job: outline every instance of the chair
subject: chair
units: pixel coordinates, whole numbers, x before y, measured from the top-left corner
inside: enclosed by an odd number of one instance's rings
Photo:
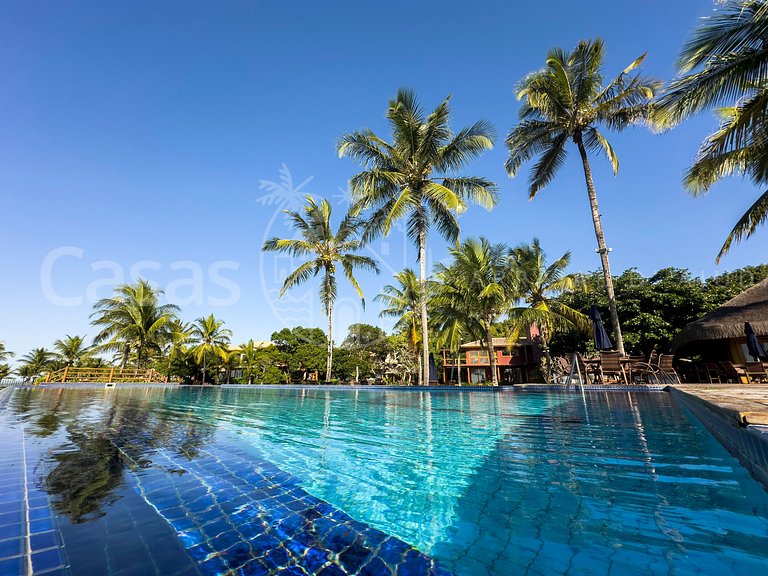
[[[640,384],[644,383],[649,384],[659,381],[658,354],[654,351],[650,354],[648,362],[636,362],[631,365],[631,371],[633,382]]]
[[[621,363],[621,357],[619,351],[613,351],[609,352],[600,352],[599,376],[602,383],[612,379],[615,382],[623,381],[624,385],[628,385],[627,375]]]
[[[635,366],[641,366],[645,364],[645,357],[641,355],[630,355],[622,361],[626,364],[625,370],[627,373],[627,377],[630,382],[634,383],[634,376]]]
[[[680,384],[681,382],[679,376],[675,370],[673,364],[674,355],[669,355],[661,354],[659,357],[659,371],[665,382],[676,384]]]
[[[726,382],[741,383],[743,379],[748,381],[747,373],[744,367],[735,365],[731,362],[723,361],[720,365],[725,376]]]
[[[749,383],[764,383],[768,382],[768,372],[764,363],[760,362],[748,362],[746,365],[746,373]]]

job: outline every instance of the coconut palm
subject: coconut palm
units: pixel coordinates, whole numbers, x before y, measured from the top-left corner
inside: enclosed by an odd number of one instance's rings
[[[33,380],[39,377],[45,373],[51,370],[56,359],[56,355],[51,351],[44,348],[36,348],[20,358],[21,365],[17,372],[26,380]]]
[[[369,210],[371,214],[365,236],[366,240],[380,234],[388,235],[393,222],[405,219],[408,236],[417,244],[420,267],[420,315],[423,359],[418,383],[427,383],[429,375],[429,354],[426,282],[426,256],[427,236],[431,226],[450,242],[457,242],[460,228],[456,216],[466,209],[467,202],[472,201],[490,209],[497,204],[497,188],[485,178],[455,175],[473,158],[492,148],[494,132],[490,123],[480,121],[454,134],[450,128],[450,110],[448,97],[429,115],[425,114],[412,91],[400,89],[395,99],[390,102],[386,115],[392,130],[392,142],[387,142],[369,130],[357,131],[342,136],[338,145],[339,156],[350,156],[365,168],[349,181],[356,210]]]
[[[229,345],[232,333],[229,329],[224,328],[224,322],[216,319],[213,314],[196,319],[190,331],[189,338],[195,345],[192,350],[196,362],[202,365],[202,381],[205,385],[207,374],[207,365],[209,358],[219,358],[226,361],[229,353]]]
[[[168,368],[167,371],[167,380],[170,381],[173,362],[183,345],[189,342],[192,335],[192,328],[190,324],[182,321],[178,318],[174,318],[167,324],[167,328],[165,332]]]
[[[0,363],[4,363],[9,361],[15,355],[12,351],[7,350],[4,342],[0,341]]]
[[[4,342],[0,341],[0,380],[10,375],[12,371],[10,365],[6,363],[14,356],[14,353],[8,350],[6,350]]]
[[[74,336],[66,335],[65,339],[59,339],[54,342],[53,348],[58,360],[65,366],[79,366],[86,360],[92,357],[94,352],[93,347],[85,345],[85,338],[81,336]]]
[[[431,300],[430,319],[430,328],[435,333],[436,347],[448,349],[458,359],[458,380],[461,381],[461,364],[460,359],[461,345],[466,342],[474,340],[482,340],[485,336],[483,325],[467,300],[463,296],[457,285],[458,280],[453,274],[451,268],[440,266],[434,274],[434,294]]]
[[[684,46],[677,63],[680,75],[659,98],[653,118],[661,128],[668,128],[703,110],[719,106],[720,127],[705,139],[693,164],[685,174],[684,185],[694,196],[704,193],[721,178],[736,173],[747,174],[755,184],[763,186],[768,183],[768,124],[764,121],[768,114],[768,3],[764,0],[727,0],[720,5],[711,16],[704,19]],[[728,235],[717,257],[717,263],[727,253],[732,243],[749,237],[768,217],[768,191],[765,191],[747,210]]]
[[[515,176],[523,163],[537,157],[530,176],[529,195],[531,199],[554,178],[566,157],[566,147],[570,141],[575,144],[581,157],[598,248],[601,259],[613,328],[618,348],[623,354],[624,350],[606,244],[589,159],[589,152],[603,152],[617,174],[619,166],[618,157],[609,142],[597,127],[604,127],[619,131],[630,126],[646,122],[650,109],[650,100],[662,84],[654,80],[628,74],[641,64],[646,55],[638,58],[605,86],[601,72],[604,56],[603,41],[581,41],[570,54],[556,48],[549,51],[546,67],[527,76],[518,86],[518,99],[524,100],[519,113],[520,123],[510,131],[506,143],[510,153],[505,165],[509,176]]]
[[[439,291],[440,296],[459,311],[465,311],[457,318],[469,334],[481,333],[489,358],[492,382],[495,387],[499,385],[496,363],[496,355],[493,343],[492,328],[500,315],[505,311],[516,296],[516,289],[508,264],[508,247],[503,244],[492,244],[485,238],[473,239],[465,241],[450,251],[452,260],[449,266],[438,264],[436,273],[445,280]]]
[[[411,268],[407,268],[393,275],[398,285],[385,285],[380,293],[373,300],[380,303],[384,306],[379,315],[383,317],[398,318],[393,328],[395,331],[403,334],[414,357],[417,365],[421,366],[419,359],[420,344],[422,340],[421,333],[421,318],[420,313],[421,297],[421,287],[419,279]],[[432,282],[427,282],[426,286],[428,297],[431,290]],[[420,376],[423,371],[419,370]]]
[[[114,296],[100,300],[94,306],[95,311],[91,316],[93,325],[102,329],[94,338],[94,343],[100,351],[118,351],[122,357],[122,368],[126,366],[131,353],[135,352],[137,368],[140,368],[143,361],[149,353],[160,351],[167,334],[168,325],[175,317],[179,307],[171,304],[159,304],[159,297],[164,291],[154,287],[145,280],[139,278],[135,284],[125,284],[117,287],[114,291]]]
[[[281,297],[287,290],[321,274],[322,278],[319,294],[323,310],[328,320],[326,381],[330,381],[332,377],[333,345],[332,334],[332,319],[333,305],[337,294],[336,271],[337,263],[341,265],[345,275],[360,297],[363,305],[365,304],[363,293],[354,275],[354,269],[361,268],[378,273],[379,269],[378,264],[371,258],[355,254],[364,246],[360,236],[361,224],[358,218],[350,214],[346,214],[335,233],[331,224],[332,209],[330,203],[325,199],[318,205],[311,196],[307,196],[303,215],[295,211],[286,211],[287,216],[301,238],[297,239],[287,239],[271,238],[264,243],[263,250],[288,253],[295,258],[310,258],[293,271],[285,280],[280,292]]]
[[[554,332],[572,330],[588,330],[590,325],[586,316],[556,299],[559,295],[579,289],[578,275],[564,273],[570,262],[571,255],[568,251],[549,265],[545,254],[537,238],[530,245],[523,244],[513,249],[510,254],[510,259],[520,296],[517,300],[518,305],[509,311],[510,329],[508,340],[515,343],[522,332],[535,325],[539,331],[542,347],[546,357],[545,378],[550,381],[552,362],[548,345],[551,336]]]

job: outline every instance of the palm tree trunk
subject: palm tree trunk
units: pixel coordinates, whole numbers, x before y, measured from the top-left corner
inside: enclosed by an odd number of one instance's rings
[[[542,346],[545,356],[546,366],[544,371],[544,375],[546,383],[551,383],[552,368],[553,364],[548,345],[548,339],[546,329],[542,328],[540,332]]]
[[[326,383],[330,383],[332,378],[333,343],[332,334],[332,315],[333,303],[331,295],[330,276],[329,277],[330,272],[326,269],[326,296],[328,304],[327,310],[328,322],[328,335],[327,352]]]
[[[426,230],[421,229],[419,232],[419,250],[420,272],[420,309],[422,340],[422,363],[419,375],[419,386],[426,385],[429,383],[429,363],[428,326],[426,288]]]
[[[612,324],[616,341],[616,346],[621,355],[625,355],[623,340],[618,317],[617,306],[608,255],[608,250],[606,246],[591,169],[583,142],[581,133],[577,132],[574,138],[581,156],[596,237],[598,245],[598,252],[601,258]]]
[[[486,345],[489,358],[489,362],[492,375],[492,380],[493,386],[498,386],[499,384],[497,372],[496,358],[491,328],[491,323],[488,319],[484,321],[486,336]]]

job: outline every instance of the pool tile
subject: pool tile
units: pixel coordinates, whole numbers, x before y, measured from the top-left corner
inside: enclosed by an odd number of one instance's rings
[[[0,559],[0,574],[11,576],[17,575],[21,576],[22,575],[26,565],[25,557],[19,556],[12,558]]]

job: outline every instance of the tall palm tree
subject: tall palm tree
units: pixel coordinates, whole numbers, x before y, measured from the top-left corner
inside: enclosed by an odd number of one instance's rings
[[[598,247],[604,274],[612,324],[618,348],[623,355],[624,349],[608,255],[588,153],[598,151],[606,155],[612,166],[614,173],[618,173],[619,163],[616,153],[598,127],[604,127],[619,131],[633,125],[646,122],[650,109],[650,100],[661,86],[660,82],[629,73],[641,64],[646,55],[638,58],[604,87],[601,69],[604,58],[603,42],[599,39],[594,41],[581,41],[569,55],[557,47],[548,53],[546,67],[527,76],[518,86],[518,99],[524,100],[519,112],[520,122],[509,133],[506,143],[509,150],[509,156],[505,166],[510,176],[515,176],[523,163],[537,156],[530,178],[529,195],[531,199],[553,179],[565,160],[567,143],[574,142],[580,154]]]
[[[9,361],[15,354],[11,351],[7,350],[4,342],[0,340],[0,363],[4,363]]]
[[[468,301],[463,296],[457,285],[458,281],[450,267],[440,266],[434,274],[434,295],[431,301],[430,327],[436,335],[436,347],[448,349],[457,359],[458,381],[461,382],[461,345],[466,342],[474,340],[483,340],[485,336],[482,323]]]
[[[189,338],[191,341],[196,343],[192,351],[196,362],[202,365],[203,384],[205,384],[207,375],[207,362],[210,357],[226,360],[228,357],[229,351],[228,347],[232,334],[230,330],[223,327],[225,322],[216,319],[212,313],[210,316],[197,318],[192,326]]]
[[[93,348],[85,344],[85,338],[81,336],[74,336],[66,335],[65,339],[59,339],[54,342],[53,348],[58,360],[65,366],[78,366],[84,361],[92,357],[94,352]]]
[[[119,351],[123,356],[122,367],[124,368],[132,351],[136,354],[137,367],[140,368],[144,358],[151,352],[159,352],[167,333],[168,324],[174,319],[179,308],[174,304],[159,304],[159,297],[163,292],[160,288],[155,288],[147,281],[139,278],[135,284],[124,284],[114,289],[114,296],[100,300],[94,306],[95,311],[91,316],[93,325],[101,327],[101,331],[93,338],[98,350],[111,351]]]
[[[586,316],[558,300],[557,296],[575,290],[579,287],[578,276],[574,274],[564,274],[570,262],[571,255],[568,251],[549,265],[545,253],[542,249],[538,239],[534,238],[531,244],[523,244],[513,249],[510,254],[510,259],[520,296],[517,300],[519,305],[510,309],[509,316],[511,330],[507,340],[515,342],[523,331],[535,325],[538,329],[546,359],[545,378],[550,381],[552,362],[548,345],[550,337],[554,332],[573,329],[584,330],[589,329],[589,321]]]
[[[7,364],[14,355],[12,351],[7,350],[4,342],[0,341],[0,379],[6,378],[12,372],[11,367]]]
[[[173,318],[167,325],[167,329],[165,333],[168,366],[167,373],[167,380],[170,381],[173,362],[184,344],[188,343],[192,335],[192,327],[189,323],[185,322],[178,318]]]
[[[516,296],[516,288],[508,264],[508,247],[503,244],[491,244],[486,238],[472,239],[465,241],[450,251],[452,260],[449,266],[438,265],[438,275],[446,281],[441,287],[439,294],[458,310],[466,309],[463,323],[470,332],[481,332],[489,358],[492,382],[495,387],[499,384],[496,362],[496,352],[493,344],[492,327]]]
[[[757,186],[765,186],[768,182],[768,95],[768,3],[764,0],[728,0],[720,4],[710,17],[705,18],[684,46],[677,63],[680,75],[659,98],[653,114],[658,127],[668,128],[703,110],[719,106],[720,127],[705,139],[693,164],[685,174],[684,185],[694,196],[704,193],[721,178],[736,173],[748,175]],[[733,242],[748,238],[768,217],[768,190],[747,209],[728,235],[716,259],[717,263],[727,252]]]
[[[414,271],[409,267],[393,275],[398,285],[385,285],[380,293],[373,300],[379,302],[384,306],[379,315],[383,317],[398,318],[393,329],[403,334],[416,360],[416,364],[420,366],[419,354],[422,330],[420,313],[421,299],[421,284]],[[427,282],[426,289],[429,297],[431,282]],[[419,375],[423,374],[420,368]]]
[[[465,210],[469,200],[490,209],[497,204],[497,188],[485,178],[455,175],[472,159],[493,147],[494,130],[488,122],[480,121],[454,134],[450,128],[449,98],[445,99],[430,115],[425,114],[412,91],[400,88],[395,99],[390,101],[386,116],[392,131],[392,142],[387,142],[368,129],[343,135],[338,144],[339,155],[352,157],[365,168],[350,180],[350,187],[356,202],[355,210],[371,210],[365,238],[388,234],[394,221],[406,219],[408,236],[417,244],[420,267],[420,315],[422,342],[422,370],[419,377],[420,385],[429,381],[429,352],[426,283],[426,248],[429,229],[434,225],[439,233],[450,242],[457,242],[460,228],[456,216]]]
[[[36,348],[20,358],[21,365],[17,372],[26,380],[33,380],[51,369],[56,357],[54,353],[44,348]]]
[[[354,270],[359,267],[379,274],[378,264],[371,258],[357,254],[364,245],[360,237],[361,225],[359,219],[351,214],[346,215],[334,233],[331,222],[332,209],[330,203],[325,199],[318,205],[311,196],[307,196],[303,215],[295,211],[285,211],[301,239],[287,239],[271,238],[264,243],[263,250],[285,252],[297,258],[310,258],[286,277],[280,292],[281,297],[287,290],[321,274],[322,281],[319,293],[321,303],[328,322],[326,381],[330,381],[332,377],[333,345],[332,334],[332,320],[333,304],[337,294],[336,271],[337,263],[341,265],[346,277],[358,293],[364,307],[365,303],[362,291],[354,275]]]

